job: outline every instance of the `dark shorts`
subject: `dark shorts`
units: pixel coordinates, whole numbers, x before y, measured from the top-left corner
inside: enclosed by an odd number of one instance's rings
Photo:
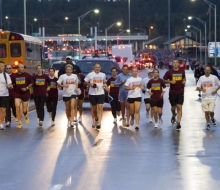
[[[163,102],[164,104],[163,100],[155,101],[151,100],[150,103],[151,107],[158,107],[162,108],[163,106]]]
[[[66,102],[67,102],[73,98],[76,99],[77,96],[76,95],[72,95],[69,97],[63,97],[63,101]]]
[[[104,94],[100,95],[89,95],[89,102],[94,106],[98,104],[104,104]]]
[[[181,93],[177,94],[169,94],[169,99],[171,106],[175,106],[178,105],[176,104],[183,105],[184,101],[184,93]]]
[[[8,103],[8,96],[0,96],[0,108],[6,108]]]
[[[150,104],[150,98],[145,98],[144,100],[145,104]]]
[[[79,95],[78,98],[78,100],[84,100],[84,96],[83,95]]]
[[[128,98],[127,102],[128,100],[128,103],[141,102],[142,100],[142,98],[140,97],[136,98]]]
[[[16,98],[21,99],[22,102],[28,102],[30,98],[24,98],[14,97],[16,100]]]

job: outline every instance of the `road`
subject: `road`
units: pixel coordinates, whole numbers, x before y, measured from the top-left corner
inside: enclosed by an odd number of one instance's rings
[[[202,190],[219,189],[220,183],[220,123],[219,118],[220,110],[219,106],[216,109],[216,118],[219,123],[217,127],[212,126],[210,131],[205,130],[205,120],[198,97],[192,72],[187,70],[187,83],[185,91],[185,100],[183,110],[182,130],[177,132],[170,122],[171,117],[170,106],[168,100],[168,93],[165,94],[164,114],[163,116],[164,124],[155,130],[152,123],[151,125],[145,117],[145,111],[144,104],[142,104],[141,113],[140,130],[135,132],[134,127],[127,128],[123,128],[120,122],[114,127],[109,105],[105,105],[102,127],[100,131],[93,129],[91,126],[92,121],[88,103],[84,103],[83,121],[83,125],[79,125],[74,129],[67,129],[67,121],[64,113],[65,108],[62,100],[58,105],[58,110],[55,127],[50,127],[50,121],[47,113],[42,129],[37,126],[36,112],[33,110],[29,115],[31,121],[29,125],[24,124],[22,131],[15,128],[15,123],[13,123],[11,128],[0,132],[0,151],[1,155],[0,164],[0,190],[76,190],[85,190],[89,189],[94,190],[161,190]],[[139,76],[145,76],[147,71],[142,71]],[[219,97],[216,102],[217,106],[220,102]],[[165,71],[161,71],[161,76],[163,76]]]

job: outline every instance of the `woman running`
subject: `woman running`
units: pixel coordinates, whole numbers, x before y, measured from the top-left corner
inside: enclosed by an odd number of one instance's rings
[[[138,77],[138,70],[137,68],[133,68],[132,71],[132,77],[128,79],[127,80],[125,84],[125,89],[128,90],[128,102],[130,106],[131,118],[132,121],[135,113],[136,128],[135,126],[136,131],[137,130],[139,129],[140,111],[141,102],[142,100],[142,96],[141,91],[145,89],[144,88],[142,84],[142,78]],[[134,122],[130,122],[132,126],[134,123]]]
[[[58,80],[57,83],[59,87],[63,87],[63,101],[65,102],[66,110],[66,115],[68,120],[68,124],[67,127],[74,127],[74,117],[76,113],[76,96],[77,98],[76,91],[75,91],[78,87],[78,78],[76,74],[72,74],[73,68],[73,66],[68,64],[65,68],[66,70],[66,74],[61,75]]]

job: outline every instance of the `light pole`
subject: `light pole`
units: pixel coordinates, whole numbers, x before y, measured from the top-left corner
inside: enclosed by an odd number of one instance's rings
[[[0,29],[2,29],[2,0],[0,0]]]
[[[129,24],[128,28],[130,31],[130,0],[128,0],[128,22],[129,20],[128,26]],[[129,45],[130,43],[130,37],[129,39]],[[129,33],[130,35],[130,32]]]
[[[207,46],[206,33],[206,22],[197,17],[195,17],[189,16],[188,19],[191,20],[193,18],[197,19],[197,20],[205,26],[205,64],[207,64],[207,48],[206,50]]]
[[[24,34],[26,34],[26,22],[27,24],[26,19],[26,4],[27,0],[24,0]]]
[[[93,9],[95,10],[91,10],[78,17],[78,32],[79,38],[81,34],[80,27],[80,21],[91,12],[93,12],[97,14],[98,12],[99,14],[99,10],[97,9]],[[79,40],[79,56],[80,58],[81,51],[80,38]]]
[[[170,0],[168,0],[168,50],[170,50]]]
[[[114,26],[114,25],[121,26],[121,22],[117,22],[115,23],[114,23],[106,28],[105,29],[105,33],[106,47],[106,57],[107,55],[107,40],[108,42],[107,38],[107,34],[108,30]]]
[[[151,26],[149,28],[149,34],[148,32],[149,36],[150,37],[151,30],[155,29],[153,28],[155,27]]]
[[[194,29],[200,32],[200,63],[202,63],[202,58],[201,45],[202,44],[201,37],[202,39],[201,33],[201,29],[198,28],[192,25],[187,25],[187,28],[193,27]]]
[[[197,32],[194,31],[189,29],[185,29],[185,33],[187,31],[189,31],[196,35],[196,61],[197,59]]]
[[[215,32],[215,38],[214,36],[215,40],[215,58],[214,56],[215,62],[215,67],[217,65],[217,61],[216,48],[216,39],[217,41],[216,37],[217,33],[216,24],[217,26],[216,19],[216,14],[217,8],[216,10],[216,5],[207,0],[204,0],[204,2],[208,4],[210,7],[210,8],[214,10],[215,18],[215,24],[213,25],[215,25],[214,29],[215,27],[214,31],[215,29],[214,34]],[[196,0],[192,0],[190,1],[194,1]]]

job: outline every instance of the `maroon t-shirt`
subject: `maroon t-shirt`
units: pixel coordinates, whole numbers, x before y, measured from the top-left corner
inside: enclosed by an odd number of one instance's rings
[[[180,70],[176,71],[172,69],[168,71],[167,71],[163,78],[165,80],[176,81],[176,83],[174,84],[170,84],[170,92],[168,93],[173,94],[185,93],[184,92],[184,86],[186,85],[182,84],[183,80],[184,78],[185,80],[185,72],[184,70]]]
[[[119,92],[119,86],[115,86],[114,82],[116,79],[117,78],[110,77],[107,81],[107,85],[110,86],[110,90],[109,94],[114,96],[118,96]]]
[[[49,81],[49,76],[48,76],[44,74],[42,75],[34,75],[33,77],[34,81],[33,90],[33,95],[40,96],[46,95],[46,93]]]
[[[14,96],[14,88],[10,89],[8,89],[9,93],[9,96],[12,97]],[[12,73],[10,74],[9,75],[11,79],[11,81],[14,74]]]
[[[47,99],[56,98],[58,98],[58,95],[57,82],[58,79],[55,77],[53,79],[49,78],[48,80],[49,80],[48,84],[50,88],[50,91],[49,89],[48,94]]]
[[[85,91],[84,86],[84,81],[85,77],[82,73],[80,74],[79,75],[81,83],[78,85],[78,88],[80,88],[81,92],[80,96],[84,96],[84,89]]]
[[[12,76],[12,82],[14,90],[14,97],[17,98],[30,98],[30,94],[29,90],[23,91],[22,92],[21,88],[25,88],[29,86],[29,84],[33,84],[34,80],[33,82],[33,77],[29,74],[25,72],[21,74],[17,73]]]
[[[153,93],[150,98],[150,99],[154,101],[158,101],[163,100],[163,96],[161,99],[161,95],[163,91],[163,88],[166,88],[166,86],[163,80],[159,78],[157,80],[153,79],[152,79],[148,82],[147,87],[149,90],[150,88],[152,93]]]

